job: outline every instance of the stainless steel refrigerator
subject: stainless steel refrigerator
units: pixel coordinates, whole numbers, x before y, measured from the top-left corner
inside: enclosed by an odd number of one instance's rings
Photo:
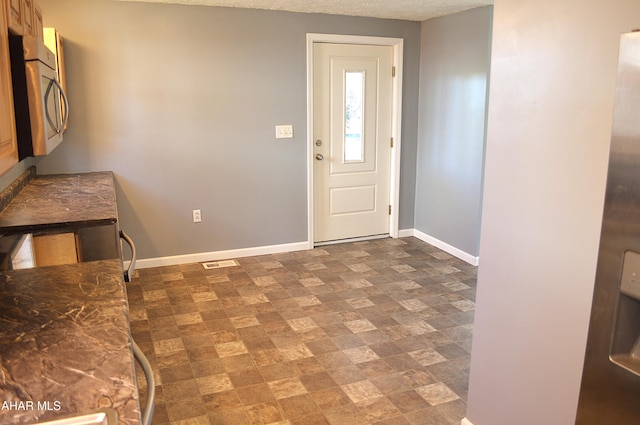
[[[621,39],[607,185],[593,300],[576,422],[580,425],[640,425],[640,31],[622,35]]]

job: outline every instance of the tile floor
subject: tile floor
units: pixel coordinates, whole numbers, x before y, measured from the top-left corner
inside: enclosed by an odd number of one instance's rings
[[[153,425],[278,424],[304,425],[413,424],[459,424],[465,413],[477,269],[413,237],[331,245],[313,250],[237,259],[239,266],[205,270],[200,263],[139,270],[128,288],[132,334],[153,365],[157,381],[157,401]],[[144,397],[145,383],[140,381]]]

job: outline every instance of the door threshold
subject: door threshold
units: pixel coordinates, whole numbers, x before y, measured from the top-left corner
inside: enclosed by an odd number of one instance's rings
[[[318,247],[323,246],[338,244],[353,242],[357,242],[373,240],[380,239],[389,238],[390,236],[387,232],[386,234],[374,235],[359,237],[342,239],[326,241],[314,242],[314,247]]]

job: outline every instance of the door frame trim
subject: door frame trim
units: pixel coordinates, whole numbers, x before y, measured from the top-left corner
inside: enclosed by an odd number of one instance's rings
[[[358,44],[367,45],[393,46],[393,62],[396,72],[392,82],[392,114],[391,133],[394,141],[394,145],[390,153],[390,197],[391,213],[389,217],[389,235],[393,238],[399,237],[399,206],[400,184],[402,111],[403,39],[398,38],[332,34],[307,33],[306,41],[307,71],[307,180],[308,238],[309,249],[314,247],[314,183],[313,160],[314,109],[313,72],[314,68],[313,51],[314,43]]]

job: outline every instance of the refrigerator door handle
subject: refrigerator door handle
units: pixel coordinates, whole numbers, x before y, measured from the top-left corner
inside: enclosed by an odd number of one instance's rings
[[[133,276],[135,270],[136,260],[136,249],[135,245],[133,241],[124,231],[120,230],[120,238],[124,240],[131,248],[131,260],[128,269],[124,272],[125,282],[130,282]]]

